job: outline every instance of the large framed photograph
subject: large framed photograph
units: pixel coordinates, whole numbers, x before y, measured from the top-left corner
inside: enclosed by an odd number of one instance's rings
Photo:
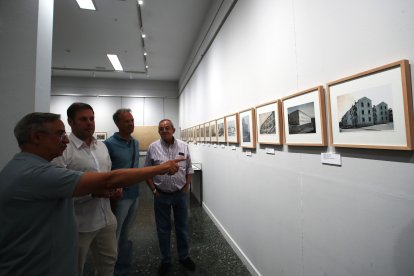
[[[402,60],[376,68],[331,82],[327,84],[328,92],[328,105],[330,112],[330,141],[333,146],[338,147],[369,148],[403,150],[413,150],[412,107],[412,98],[410,68],[407,60]]]
[[[225,131],[226,139],[228,143],[234,143],[239,144],[239,127],[238,114],[233,114],[225,117],[225,127],[226,125]]]
[[[217,142],[221,143],[225,143],[226,142],[225,129],[225,122],[224,118],[219,118],[221,119],[217,119]]]
[[[241,145],[242,148],[256,148],[256,139],[255,118],[255,110],[254,108],[250,108],[239,113],[239,120]]]
[[[326,117],[324,95],[324,90],[322,86],[318,86],[313,88],[302,91],[286,97],[282,99],[283,107],[284,143],[293,146],[327,146],[326,129]]]
[[[217,124],[216,120],[212,120],[214,121],[210,121],[210,142],[213,143],[217,143]]]
[[[262,144],[269,144],[278,145],[282,144],[282,140],[281,115],[281,101],[277,100],[272,102],[260,105],[256,107],[256,115],[257,137],[257,143]]]

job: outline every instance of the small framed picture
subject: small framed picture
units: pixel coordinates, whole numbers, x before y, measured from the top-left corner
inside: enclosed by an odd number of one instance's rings
[[[95,138],[99,141],[103,141],[107,139],[107,132],[95,132]]]
[[[211,136],[210,142],[213,143],[217,143],[217,121],[215,120],[211,121],[210,122],[210,138]]]
[[[330,141],[333,146],[338,147],[367,148],[402,150],[413,150],[413,124],[411,78],[408,60],[402,60],[376,68],[331,82],[327,83],[330,130]]]
[[[246,110],[239,112],[239,124],[240,128],[239,133],[241,141],[241,147],[244,148],[256,148],[256,136],[255,121],[256,123],[255,116],[255,108],[251,108]]]
[[[196,136],[195,140],[196,142],[200,142],[200,126],[198,125],[196,126],[195,127],[195,136]]]
[[[200,142],[204,142],[203,143],[205,142],[205,131],[204,124],[201,124],[200,127]]]
[[[217,141],[220,143],[224,143],[226,142],[225,127],[225,122],[224,118],[219,118],[221,119],[217,119]]]
[[[257,143],[262,144],[271,144],[278,145],[282,144],[282,140],[281,115],[281,101],[277,100],[272,102],[257,106],[256,109],[256,115],[257,137]]]
[[[284,141],[285,144],[295,146],[327,146],[326,131],[325,106],[323,89],[322,85],[317,87],[302,91],[286,97],[282,99],[283,107]]]
[[[225,117],[225,131],[226,139],[228,143],[234,143],[239,144],[239,127],[238,114],[233,114]]]
[[[210,132],[210,123],[208,122],[204,124],[205,132],[205,142],[209,142],[211,141]]]

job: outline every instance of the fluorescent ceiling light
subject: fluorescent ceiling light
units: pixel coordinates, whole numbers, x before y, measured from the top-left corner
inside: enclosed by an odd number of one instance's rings
[[[117,56],[118,55],[107,54],[108,57],[112,65],[116,71],[123,71],[122,65],[121,64]]]
[[[92,0],[76,0],[78,4],[81,9],[96,10],[95,6],[94,5]]]

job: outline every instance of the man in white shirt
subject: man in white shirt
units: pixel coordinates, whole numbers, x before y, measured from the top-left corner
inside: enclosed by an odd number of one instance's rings
[[[122,193],[122,189],[116,189],[113,193],[105,192],[98,194],[90,194],[85,196],[74,198],[75,215],[77,219],[79,236],[78,251],[78,275],[82,276],[84,266],[89,248],[91,249],[96,275],[109,276],[113,276],[117,255],[117,251],[116,232],[117,222],[115,217],[111,210],[109,197],[114,196],[120,196]],[[72,132],[69,137],[69,143],[66,148],[61,157],[54,159],[53,162],[72,170],[87,172],[93,171],[100,172],[107,172],[111,171],[111,161],[107,148],[101,141],[97,141],[93,136],[95,130],[94,111],[90,105],[83,103],[74,103],[67,109],[68,122],[71,127]]]

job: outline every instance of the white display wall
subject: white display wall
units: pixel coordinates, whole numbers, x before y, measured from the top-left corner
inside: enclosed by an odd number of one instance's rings
[[[234,151],[229,145],[215,147],[208,144],[191,144],[192,159],[203,164],[203,206],[254,275],[333,275],[337,276],[362,275],[388,276],[397,275],[414,275],[414,211],[414,156],[412,151],[377,150],[319,147],[259,146],[249,155],[238,146]],[[338,79],[402,59],[407,59],[414,65],[414,2],[406,0],[320,1],[297,0],[293,1],[239,0],[194,74],[179,97],[180,125],[187,128]],[[341,154],[342,166],[321,165],[321,152],[332,151]],[[273,148],[276,154],[266,154],[266,148]]]

